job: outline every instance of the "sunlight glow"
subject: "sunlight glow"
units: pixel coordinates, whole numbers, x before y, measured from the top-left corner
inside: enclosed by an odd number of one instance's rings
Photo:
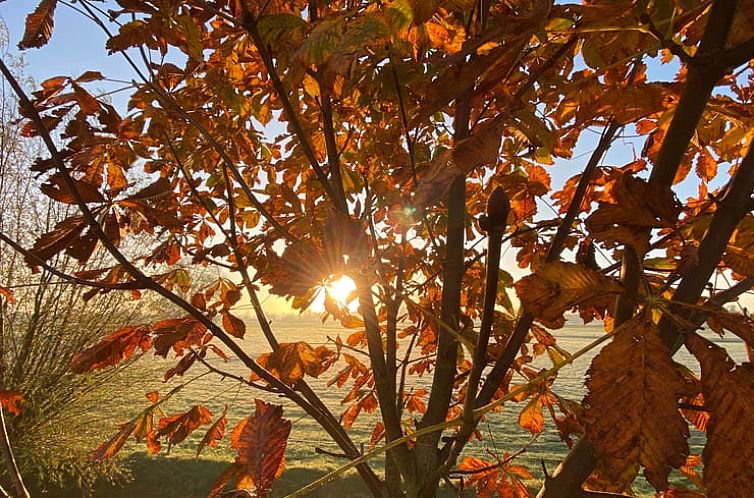
[[[349,302],[349,298],[353,298],[353,293],[356,289],[356,285],[352,279],[345,275],[343,275],[338,278],[329,281],[325,283],[311,306],[311,310],[315,312],[321,312],[325,311],[324,301],[325,299],[325,290],[340,306],[347,307],[352,311],[356,309],[358,305],[356,299]]]

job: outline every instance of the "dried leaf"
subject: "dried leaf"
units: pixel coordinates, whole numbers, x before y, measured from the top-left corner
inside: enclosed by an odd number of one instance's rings
[[[219,418],[212,424],[203,437],[197,448],[196,454],[196,458],[198,458],[202,451],[207,446],[217,448],[219,441],[223,439],[227,423],[227,411],[228,407],[226,404],[223,412]]]
[[[5,409],[10,413],[16,415],[20,415],[21,411],[21,405],[23,401],[23,396],[19,393],[14,391],[4,390],[0,390],[0,406]]]
[[[648,481],[659,491],[668,487],[667,477],[670,471],[683,465],[689,452],[687,440],[688,428],[678,409],[678,402],[686,389],[686,383],[670,358],[670,352],[660,339],[656,325],[636,319],[617,332],[612,342],[595,357],[588,372],[587,386],[589,391],[584,401],[586,407],[586,437],[593,446],[598,462],[598,473],[619,487],[625,486],[633,476],[633,472],[625,473],[638,463],[642,465]]]
[[[258,363],[285,383],[293,385],[305,375],[308,375],[316,378],[323,370],[323,366],[320,357],[314,349],[306,342],[300,341],[293,343],[280,343],[278,349],[259,358]]]
[[[237,338],[241,339],[245,336],[246,328],[244,321],[238,318],[233,315],[228,311],[224,309],[221,313],[222,315],[222,319],[223,327],[227,333]]]
[[[118,330],[93,346],[77,353],[72,357],[71,370],[75,373],[83,373],[117,364],[132,357],[138,347],[143,351],[148,350],[152,344],[149,327],[143,326],[136,327],[126,326]]]
[[[73,216],[62,221],[56,224],[54,229],[38,238],[30,252],[37,258],[26,256],[26,262],[30,267],[34,267],[39,264],[39,260],[46,261],[75,243],[88,224],[82,216]]]
[[[532,397],[528,403],[520,413],[518,421],[521,427],[528,430],[533,434],[540,434],[544,429],[544,419],[542,411],[545,406],[550,406],[556,403],[557,400],[554,395],[550,392],[541,393],[537,392]]]
[[[54,21],[54,12],[57,4],[57,0],[41,0],[34,11],[27,16],[24,35],[18,46],[19,49],[38,48],[47,44],[52,36]]]
[[[169,417],[161,418],[159,422],[159,428],[157,432],[157,437],[166,437],[171,445],[178,444],[184,440],[193,432],[202,425],[210,424],[212,421],[212,413],[206,408],[202,406],[194,406],[185,412],[174,415]]]
[[[598,209],[589,216],[586,221],[587,228],[594,239],[603,242],[610,247],[620,244],[632,246],[640,255],[644,255],[649,247],[649,233],[652,228],[671,228],[675,226],[680,211],[671,189],[661,189],[652,185],[628,172],[624,172],[617,180],[612,188],[613,203],[601,202]]]
[[[702,455],[704,466],[703,480],[708,494],[717,498],[737,498],[742,496],[742,490],[754,490],[754,434],[751,429],[754,425],[754,406],[751,402],[754,391],[754,367],[751,363],[735,364],[723,348],[716,345],[695,333],[691,332],[685,334],[685,346],[700,361],[702,389],[706,408],[711,416],[707,429],[707,442]]]
[[[454,160],[452,151],[444,151],[433,160],[428,172],[421,178],[415,192],[413,202],[414,206],[418,209],[423,209],[435,204],[445,198],[456,178],[462,175],[463,171],[456,164]]]
[[[563,313],[576,306],[603,310],[612,304],[614,297],[622,291],[622,287],[616,280],[606,277],[602,273],[574,263],[554,262],[541,265],[534,273],[519,280],[514,286],[522,305],[540,321],[549,327],[556,328],[562,327],[564,323]]]
[[[7,300],[8,303],[13,304],[15,303],[15,299],[14,299],[12,294],[13,294],[11,290],[2,286],[0,286],[0,296]]]
[[[154,334],[154,342],[155,354],[166,357],[171,347],[177,355],[183,354],[184,350],[190,346],[201,344],[203,337],[207,331],[206,327],[190,315],[180,319],[168,319],[157,322],[152,325],[152,330]]]
[[[258,498],[266,498],[271,490],[273,481],[281,474],[284,467],[284,456],[291,427],[291,422],[282,418],[283,407],[270,404],[256,398],[256,410],[253,416],[243,419],[231,433],[231,446],[239,450],[233,465],[221,475],[210,494],[210,498],[217,497],[225,485],[233,479],[237,479],[237,489],[252,489]]]

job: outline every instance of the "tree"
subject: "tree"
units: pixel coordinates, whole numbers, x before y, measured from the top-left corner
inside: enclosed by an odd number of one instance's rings
[[[618,1],[556,6],[545,0],[341,2],[293,1],[121,0],[107,13],[96,1],[80,0],[77,9],[108,33],[107,50],[121,54],[136,74],[126,117],[85,88],[105,76],[95,71],[45,81],[30,101],[17,85],[28,134],[42,137],[51,154],[31,166],[47,179],[42,192],[80,210],[23,251],[30,265],[49,267],[49,258],[65,250],[85,264],[100,245],[110,255],[110,266],[68,277],[101,290],[138,290],[158,294],[186,315],[122,330],[75,358],[73,369],[83,371],[115,365],[139,349],[180,356],[175,373],[200,365],[219,372],[204,357],[222,346],[248,366],[253,378],[237,381],[284,395],[313,416],[341,448],[375,496],[434,497],[440,480],[458,471],[471,475],[479,496],[529,494],[519,479],[529,474],[506,458],[498,462],[458,461],[480,418],[510,399],[528,400],[519,421],[533,432],[541,431],[546,409],[565,439],[581,437],[556,473],[546,478],[541,496],[578,496],[586,479],[591,489],[623,491],[642,469],[652,486],[670,496],[668,472],[687,463],[688,423],[709,418],[703,487],[711,496],[737,496],[752,487],[750,458],[733,458],[753,414],[744,400],[751,391],[751,364],[734,365],[725,351],[696,332],[704,322],[719,333],[728,330],[752,345],[751,318],[720,308],[752,287],[750,196],[754,187],[754,154],[750,146],[754,9],[749,1]],[[356,282],[357,314],[326,295],[326,315],[356,330],[330,348],[278,342],[258,297],[259,284],[304,310],[327,284],[345,273]],[[280,470],[289,428],[278,408],[261,401],[230,437],[239,454],[212,494],[232,480],[265,496]],[[603,320],[607,334],[587,348],[609,341],[592,363],[582,404],[556,395],[550,385],[559,368],[585,353],[564,354],[553,332],[564,325],[564,313],[576,309],[585,321]],[[154,422],[160,399],[153,395],[149,406],[94,453],[104,459],[115,453],[132,434],[158,452],[160,438],[176,444],[202,425],[212,424],[204,440],[212,443],[224,433],[225,415],[214,419],[202,406]],[[387,444],[363,456],[338,420],[306,382],[344,360],[345,367],[332,382],[352,386],[343,420],[346,427],[363,411],[381,410],[373,439]],[[602,135],[582,172],[554,191],[551,186],[555,158],[570,158],[582,132],[597,129]],[[242,291],[247,294],[271,352],[255,360],[233,339],[245,337],[245,323],[232,313]],[[56,0],[42,0],[28,19],[22,48],[41,47],[51,37]],[[624,129],[647,137],[640,156],[621,166],[603,166],[602,159]],[[231,274],[188,296],[185,263],[225,267]],[[518,265],[532,273],[516,281],[498,266],[501,243],[515,247]],[[674,363],[671,356],[682,344],[700,361],[701,379]],[[155,238],[146,254],[128,255],[119,248],[124,239],[146,233]],[[648,74],[672,61],[680,68],[672,81],[659,81]],[[430,391],[412,391],[412,376],[432,375]],[[385,453],[384,479],[370,468],[369,459]],[[558,214],[550,219],[537,208],[549,196]],[[554,367],[540,372],[530,364],[547,353]],[[693,186],[698,193],[681,202],[677,184]],[[51,136],[61,125],[65,147],[58,150]],[[506,293],[513,287],[522,306],[517,313]],[[369,365],[348,353],[350,347],[367,352]],[[514,372],[528,379],[524,387],[511,384]],[[276,137],[274,122],[286,124]],[[486,255],[476,246],[487,239]],[[719,166],[730,166],[729,180]]]
[[[18,100],[4,81],[0,91],[1,124],[0,138],[0,236],[11,244],[0,244],[0,283],[3,299],[0,305],[0,400],[7,413],[1,422],[4,438],[3,457],[6,467],[2,477],[9,477],[17,496],[23,496],[20,474],[34,487],[41,491],[74,485],[88,490],[99,478],[118,483],[127,477],[124,466],[118,461],[91,463],[91,449],[110,431],[109,409],[118,405],[111,399],[113,391],[127,391],[135,380],[124,375],[124,368],[78,376],[70,371],[70,363],[76,353],[106,337],[112,330],[129,322],[146,320],[149,314],[124,294],[93,295],[87,287],[74,285],[44,269],[33,273],[13,246],[16,242],[33,245],[35,235],[51,230],[56,224],[72,214],[73,209],[40,193],[28,165],[41,153],[40,143],[22,138],[18,124]],[[78,271],[78,262],[66,254],[57,254],[52,261],[57,268],[67,273]],[[11,59],[14,74],[22,80],[25,67],[23,59]],[[4,24],[0,26],[0,44],[7,49],[7,32]],[[102,259],[96,255],[92,263]]]

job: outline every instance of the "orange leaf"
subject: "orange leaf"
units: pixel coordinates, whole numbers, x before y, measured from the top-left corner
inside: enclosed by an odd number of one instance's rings
[[[57,173],[52,175],[48,178],[46,183],[42,184],[40,188],[46,195],[53,199],[66,204],[76,204],[76,201],[67,184],[61,174]],[[106,200],[99,191],[97,187],[83,180],[71,179],[75,188],[85,203],[100,203]]]
[[[4,390],[0,390],[0,406],[6,409],[12,414],[16,415],[20,415],[21,411],[21,405],[23,400],[23,396],[19,392]]]
[[[685,381],[670,358],[670,353],[659,337],[657,326],[635,318],[616,334],[612,341],[594,359],[588,371],[587,387],[589,391],[584,401],[586,408],[586,437],[593,446],[598,462],[598,474],[620,487],[633,480],[635,473],[626,471],[641,463],[648,481],[659,491],[668,487],[667,477],[670,471],[683,465],[688,454],[688,428],[676,405],[686,389]]]
[[[626,244],[630,245],[641,255],[645,254],[649,245],[649,231],[653,228],[667,228],[674,227],[680,210],[670,189],[663,189],[650,185],[644,180],[636,177],[627,172],[621,174],[613,186],[614,203],[601,202],[599,208],[587,218],[586,225],[593,238],[609,245]]]
[[[40,237],[35,243],[30,252],[37,258],[26,257],[27,264],[31,267],[37,266],[39,262],[36,258],[40,260],[45,261],[51,258],[65,249],[73,245],[79,238],[87,224],[82,216],[73,216],[56,224],[54,229]]]
[[[548,406],[555,403],[556,399],[552,393],[538,393],[534,394],[528,404],[519,414],[519,425],[523,428],[527,429],[533,434],[540,434],[544,429],[544,418],[542,412],[544,406]]]
[[[377,445],[385,436],[385,427],[383,422],[377,422],[373,428],[370,438],[369,451],[373,450]]]
[[[227,405],[226,405],[221,416],[212,424],[197,447],[196,458],[198,458],[203,449],[207,446],[213,447],[214,448],[218,446],[219,441],[223,438],[227,424]]]
[[[238,449],[238,454],[233,465],[221,475],[210,494],[210,498],[218,496],[224,485],[234,479],[238,480],[237,489],[251,488],[259,498],[267,498],[274,480],[281,474],[284,467],[284,456],[291,427],[291,422],[282,418],[283,406],[269,404],[256,398],[256,410],[253,416],[242,420],[231,433],[231,446]]]
[[[171,445],[178,444],[184,440],[194,431],[202,425],[208,424],[212,422],[212,413],[206,408],[202,406],[194,406],[186,412],[160,419],[157,434],[158,437],[166,437]]]
[[[12,291],[9,289],[2,286],[0,286],[0,296],[1,296],[7,300],[11,304],[15,303],[15,299],[13,298]]]
[[[226,332],[235,337],[241,339],[245,336],[246,328],[245,323],[240,319],[234,316],[227,310],[223,309],[221,313],[223,326]]]
[[[710,415],[707,431],[707,442],[702,454],[704,465],[703,481],[709,496],[730,498],[742,496],[742,490],[754,490],[754,434],[751,429],[754,425],[754,407],[751,402],[754,391],[754,366],[748,362],[737,366],[730,358],[724,348],[718,346],[695,333],[689,332],[685,336],[685,345],[701,364],[701,380],[705,406]]]
[[[541,265],[534,274],[524,277],[515,284],[515,290],[525,309],[533,314],[539,321],[552,328],[562,327],[564,323],[563,313],[576,306],[597,309],[598,312],[603,311],[612,304],[614,297],[622,291],[622,286],[616,281],[599,272],[578,264],[562,262],[553,262]]]
[[[172,348],[177,355],[183,354],[183,351],[190,346],[200,344],[207,330],[205,326],[199,322],[192,316],[187,316],[180,319],[166,319],[153,324],[152,329],[155,336],[154,342],[155,354],[159,355],[163,357],[167,357],[168,351]]]
[[[54,12],[57,4],[57,0],[41,0],[34,11],[27,16],[24,36],[17,46],[22,50],[30,48],[38,48],[47,44],[51,37],[54,23]]]
[[[93,346],[75,354],[72,360],[71,369],[74,373],[83,373],[117,364],[130,358],[139,347],[143,351],[148,350],[152,343],[149,327],[143,326],[137,327],[127,326],[118,330]]]
[[[91,456],[92,460],[97,461],[107,460],[115,455],[123,446],[128,438],[133,432],[136,427],[135,420],[121,425],[119,431],[109,440],[103,443],[95,449]]]
[[[445,197],[449,191],[453,182],[464,173],[455,162],[451,151],[444,151],[437,156],[432,162],[428,171],[420,180],[415,192],[413,202],[414,206],[420,210],[435,204]]]
[[[293,343],[280,343],[278,349],[274,352],[264,355],[264,359],[260,358],[259,363],[285,383],[294,384],[305,375],[309,375],[316,378],[322,371],[323,366],[317,353],[308,343],[301,341]]]

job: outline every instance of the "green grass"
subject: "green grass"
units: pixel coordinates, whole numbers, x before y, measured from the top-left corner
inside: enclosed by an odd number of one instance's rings
[[[197,460],[171,456],[158,456],[154,457],[141,453],[129,455],[125,462],[131,469],[133,478],[128,482],[113,486],[103,483],[96,486],[89,495],[78,489],[56,489],[43,493],[31,485],[34,497],[76,498],[205,498],[217,478],[228,466],[229,461],[213,460]],[[320,467],[291,466],[286,469],[281,478],[275,481],[271,498],[280,498],[334,469],[334,466]],[[370,494],[356,472],[352,471],[343,477],[334,480],[307,496],[314,498],[371,498]],[[448,498],[456,495],[448,490],[442,490],[440,497]]]

